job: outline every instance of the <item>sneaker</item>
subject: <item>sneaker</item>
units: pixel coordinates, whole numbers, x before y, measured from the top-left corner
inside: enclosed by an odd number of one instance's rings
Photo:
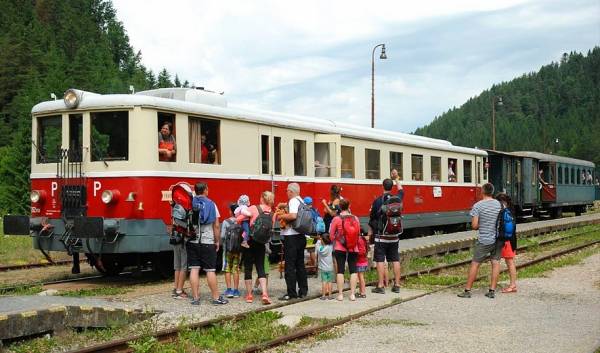
[[[400,293],[400,287],[396,285],[395,284],[392,288],[392,292],[396,293]]]
[[[182,291],[175,294],[177,295],[173,298],[176,299],[187,299],[188,297],[187,293],[184,291]]]
[[[213,299],[211,303],[211,304],[216,305],[222,305],[227,304],[230,302],[226,299],[222,297],[224,296],[220,296],[216,299]]]
[[[377,287],[373,288],[371,292],[374,293],[381,294],[385,294],[385,289],[382,287]]]
[[[233,298],[233,289],[227,288],[222,295],[223,296],[229,298]]]
[[[252,294],[248,294],[245,299],[246,303],[252,303],[253,301],[253,296]]]
[[[367,297],[366,294],[355,293],[357,294],[355,294],[356,298],[358,298],[363,299]]]
[[[233,298],[239,298],[241,295],[240,291],[238,289],[234,289],[233,288],[232,293]]]
[[[471,291],[469,290],[464,290],[464,291],[456,295],[459,297],[464,298],[471,298]]]
[[[494,290],[490,290],[484,295],[487,297],[491,299],[495,298],[495,292]]]
[[[200,299],[195,299],[191,301],[191,305],[197,306],[200,305]]]
[[[262,304],[264,305],[268,305],[272,304],[272,302],[268,295],[262,295]]]
[[[283,301],[289,301],[295,299],[295,297],[292,297],[286,294],[286,295],[283,296],[278,298],[278,300]]]
[[[177,291],[174,287],[171,294],[172,299],[173,297],[174,299],[177,295]]]

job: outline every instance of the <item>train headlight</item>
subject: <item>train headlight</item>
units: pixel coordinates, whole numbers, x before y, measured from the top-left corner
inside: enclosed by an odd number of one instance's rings
[[[44,201],[45,197],[45,192],[42,190],[32,190],[30,193],[30,201],[33,203],[40,203]]]
[[[65,91],[63,98],[64,102],[67,107],[68,108],[73,109],[77,107],[81,100],[81,93],[74,89],[69,89]]]
[[[120,195],[119,191],[115,190],[104,190],[102,193],[101,198],[102,202],[107,205],[112,203],[116,203],[118,200]]]

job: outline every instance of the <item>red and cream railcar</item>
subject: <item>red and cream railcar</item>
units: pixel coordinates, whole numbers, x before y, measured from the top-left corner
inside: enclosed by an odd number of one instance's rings
[[[103,95],[68,89],[63,100],[43,102],[33,107],[31,185],[31,219],[27,220],[35,238],[34,245],[42,249],[111,254],[158,254],[170,251],[167,232],[170,221],[170,189],[177,183],[207,181],[211,198],[215,200],[222,215],[228,214],[227,205],[246,193],[254,203],[262,190],[274,190],[277,202],[285,201],[286,184],[298,181],[303,196],[312,196],[319,208],[321,199],[327,199],[331,184],[341,185],[343,197],[351,200],[353,212],[366,221],[372,200],[382,193],[381,182],[393,168],[398,170],[404,190],[404,226],[408,229],[464,224],[469,221],[468,210],[478,198],[479,186],[484,180],[485,151],[456,146],[446,141],[307,117],[230,107],[221,95],[197,89],[171,88],[140,92],[130,95]],[[158,150],[158,134],[163,122],[171,122],[176,144],[176,155],[169,161],[160,161]],[[12,228],[25,225],[22,220],[7,220]]]

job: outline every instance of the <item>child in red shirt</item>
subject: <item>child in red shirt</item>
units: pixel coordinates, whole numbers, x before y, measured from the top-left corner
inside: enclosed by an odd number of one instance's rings
[[[358,258],[356,263],[358,276],[359,288],[360,293],[355,296],[358,298],[366,298],[366,290],[365,273],[368,269],[368,260],[367,256],[369,248],[368,242],[365,236],[361,234],[358,240]]]

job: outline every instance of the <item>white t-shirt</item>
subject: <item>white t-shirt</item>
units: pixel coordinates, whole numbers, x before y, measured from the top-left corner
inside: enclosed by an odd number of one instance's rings
[[[288,203],[288,212],[291,214],[296,214],[298,213],[298,209],[302,201],[301,201],[299,197],[295,197],[295,198],[289,200]],[[281,235],[285,236],[286,235],[294,235],[299,234],[298,232],[294,230],[293,225],[294,222],[290,222],[292,223],[288,223],[285,229],[281,231]]]
[[[201,244],[214,244],[214,238],[213,223],[202,225],[200,227],[200,235],[199,239]],[[220,216],[218,208],[215,203],[215,208],[216,219],[217,221],[220,217]]]

